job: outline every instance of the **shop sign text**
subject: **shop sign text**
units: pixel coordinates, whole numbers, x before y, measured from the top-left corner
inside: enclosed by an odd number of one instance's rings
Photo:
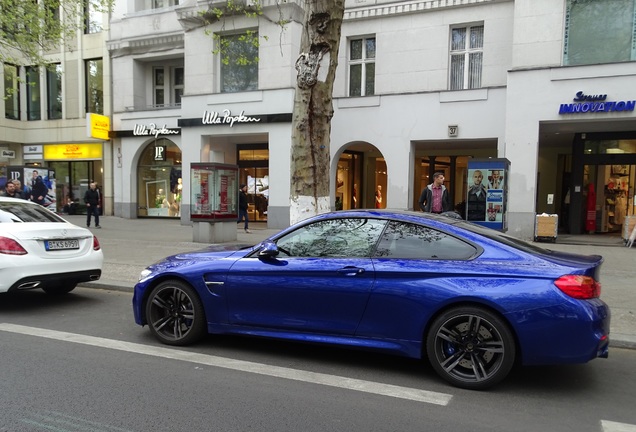
[[[250,117],[244,115],[244,111],[237,115],[232,115],[230,109],[224,109],[222,113],[214,111],[210,112],[206,111],[205,110],[202,119],[202,123],[205,125],[228,125],[231,127],[236,123],[255,123],[260,122],[260,118]]]
[[[607,101],[607,94],[589,95],[586,94],[582,91],[578,91],[573,99],[574,103],[568,104],[561,104],[559,110],[559,114],[576,114],[583,113],[606,112],[633,112],[636,106],[636,100],[626,101]]]
[[[161,127],[157,127],[155,123],[150,123],[148,126],[136,124],[134,127],[133,134],[135,136],[153,136],[156,138],[160,135],[178,135],[181,131],[178,129],[167,128],[166,125]]]

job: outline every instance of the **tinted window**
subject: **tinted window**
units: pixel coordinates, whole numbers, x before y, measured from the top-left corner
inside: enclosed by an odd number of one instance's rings
[[[0,202],[0,223],[11,223],[34,222],[65,222],[61,218],[51,211],[41,206],[33,204],[20,200],[16,200],[15,202],[10,202],[6,201]]]
[[[282,256],[307,257],[369,257],[380,236],[383,229],[387,222],[380,220],[361,218],[344,218],[319,221],[302,227],[276,241]]]
[[[427,259],[465,260],[470,258],[476,254],[476,250],[473,246],[443,232],[417,225],[399,222],[390,222],[381,239],[374,257],[391,258]]]

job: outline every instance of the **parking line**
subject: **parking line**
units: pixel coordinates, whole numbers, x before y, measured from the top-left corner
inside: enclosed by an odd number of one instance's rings
[[[110,349],[176,360],[275,377],[363,392],[443,406],[449,405],[453,395],[448,394],[392,385],[326,374],[287,368],[184,351],[168,348],[151,346],[103,338],[5,323],[0,323],[0,331],[15,333]]]
[[[623,423],[614,422],[605,420],[601,420],[601,426],[603,432],[636,432],[636,425]]]

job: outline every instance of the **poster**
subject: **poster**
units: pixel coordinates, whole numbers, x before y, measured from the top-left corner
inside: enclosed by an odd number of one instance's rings
[[[507,227],[506,219],[507,185],[507,178],[510,164],[507,159],[489,159],[485,160],[471,160],[468,164],[467,195],[466,220],[492,228],[505,231]]]

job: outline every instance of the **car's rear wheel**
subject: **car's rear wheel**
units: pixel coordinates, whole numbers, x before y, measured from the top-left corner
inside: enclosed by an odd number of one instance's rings
[[[485,389],[498,383],[508,375],[514,363],[516,350],[514,337],[507,324],[496,314],[484,308],[467,306],[450,309],[435,319],[430,328],[426,342],[427,354],[432,366],[440,376],[455,386],[470,389]]]
[[[181,346],[191,344],[201,339],[207,328],[205,314],[202,303],[196,291],[190,286],[183,282],[176,280],[169,280],[161,283],[152,290],[147,300],[145,308],[147,322],[153,335],[161,342],[165,344]]]
[[[76,288],[77,284],[71,283],[67,283],[67,284],[51,286],[44,287],[42,288],[45,293],[52,295],[61,295],[66,294],[70,292]]]

